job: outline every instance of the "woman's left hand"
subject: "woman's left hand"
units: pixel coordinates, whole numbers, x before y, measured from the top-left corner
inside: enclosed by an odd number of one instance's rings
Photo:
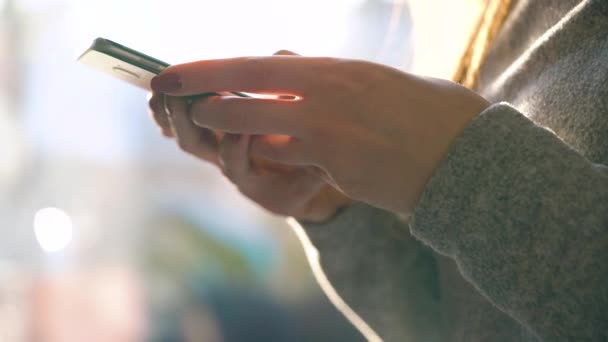
[[[411,213],[429,179],[447,152],[451,143],[474,117],[490,105],[487,101],[473,92],[455,83],[443,80],[419,77],[385,66],[369,62],[343,59],[290,56],[270,56],[201,61],[170,67],[152,82],[153,90],[176,96],[182,96],[225,91],[238,91],[265,94],[292,95],[296,98],[262,98],[212,97],[196,100],[190,108],[193,121],[199,126],[229,133],[253,134],[250,148],[252,153],[284,164],[317,166],[324,171],[330,182],[350,197],[402,214]],[[268,139],[263,136],[272,134],[290,136],[285,139]]]

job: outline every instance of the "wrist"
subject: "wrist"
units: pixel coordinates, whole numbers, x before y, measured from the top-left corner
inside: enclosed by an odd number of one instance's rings
[[[443,99],[440,107],[428,112],[423,122],[427,122],[422,127],[418,127],[418,132],[424,132],[420,139],[426,140],[424,147],[419,150],[417,163],[401,164],[402,172],[406,176],[402,178],[405,182],[399,189],[404,193],[410,195],[406,198],[400,198],[400,203],[395,203],[398,207],[389,209],[395,213],[408,217],[412,213],[431,178],[447,156],[454,143],[474,119],[491,106],[490,102],[478,94],[454,82],[436,79],[426,79],[434,85],[437,92],[436,96]]]
[[[317,196],[311,201],[309,207],[300,215],[294,215],[294,218],[304,223],[309,223],[322,224],[330,221],[338,215],[342,211],[352,205],[354,201],[328,184],[322,188]]]

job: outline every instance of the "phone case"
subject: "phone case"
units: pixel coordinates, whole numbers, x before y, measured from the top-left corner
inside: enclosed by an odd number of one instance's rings
[[[169,64],[112,41],[104,38],[97,38],[93,43],[91,47],[84,52],[78,59],[79,61],[114,77],[120,79],[145,90],[151,91],[150,84],[152,78],[160,73],[161,71],[170,66]],[[219,92],[214,95],[228,96],[250,97],[250,95],[240,92]],[[213,95],[215,94],[204,94],[207,95]]]
[[[77,60],[87,65],[145,90],[150,90],[150,80],[165,68],[169,66],[169,64],[156,59],[114,42],[103,38],[99,38],[94,41],[91,47],[84,52]]]

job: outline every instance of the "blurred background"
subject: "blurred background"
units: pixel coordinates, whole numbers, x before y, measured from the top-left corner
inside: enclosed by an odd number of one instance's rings
[[[174,143],[162,137],[147,116],[146,93],[75,62],[96,36],[108,38],[170,63],[246,55],[269,55],[284,48],[306,55],[340,56],[372,60],[408,70],[448,77],[459,54],[474,14],[458,18],[455,11],[464,7],[477,8],[478,0],[447,1],[323,0],[239,0],[223,1],[201,0],[0,0],[0,257],[0,341],[355,341],[363,339],[326,299],[313,278],[300,245],[283,218],[272,216],[238,194],[215,169],[179,152]]]

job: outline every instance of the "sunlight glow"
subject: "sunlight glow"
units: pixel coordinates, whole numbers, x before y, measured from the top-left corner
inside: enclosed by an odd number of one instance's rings
[[[63,211],[57,208],[50,207],[38,210],[34,218],[34,230],[36,238],[41,247],[44,251],[49,253],[59,251],[65,248],[71,242],[73,229],[72,221],[68,215]]]

